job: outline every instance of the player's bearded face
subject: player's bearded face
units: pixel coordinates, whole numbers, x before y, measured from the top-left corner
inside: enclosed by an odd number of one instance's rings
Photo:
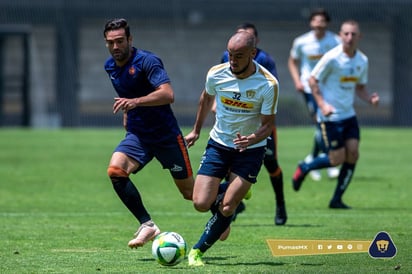
[[[247,70],[251,64],[253,57],[251,53],[247,50],[242,50],[244,51],[232,52],[229,51],[229,55],[230,69],[232,73],[236,75],[240,75],[247,71]]]
[[[115,30],[113,31],[109,31],[106,36],[106,45],[108,48],[111,55],[112,55],[116,62],[123,62],[127,60],[129,58],[130,54],[130,45],[129,40],[126,36],[124,32],[124,30]]]

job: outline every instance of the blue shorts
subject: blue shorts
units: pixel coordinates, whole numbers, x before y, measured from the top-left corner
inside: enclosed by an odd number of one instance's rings
[[[223,179],[227,174],[229,170],[251,183],[255,183],[263,161],[265,153],[265,147],[263,147],[248,149],[242,152],[235,149],[226,147],[219,144],[211,139],[209,139],[206,149],[202,157],[199,169],[198,174],[215,177]]]
[[[178,179],[184,179],[193,175],[186,144],[182,135],[181,134],[177,135],[175,139],[168,140],[158,143],[152,143],[148,144],[143,142],[134,133],[127,132],[125,137],[116,148],[114,152],[121,152],[134,159],[140,164],[139,168],[132,173],[136,173],[140,170],[155,157],[161,164],[164,169],[169,169],[170,172],[173,178]]]
[[[320,123],[320,126],[324,142],[327,149],[334,150],[341,148],[345,146],[345,141],[349,139],[355,139],[360,140],[360,131],[358,123],[356,116],[340,121],[334,122],[324,122]]]

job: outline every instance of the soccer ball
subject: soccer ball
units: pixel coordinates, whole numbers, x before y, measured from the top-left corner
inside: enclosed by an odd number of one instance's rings
[[[181,235],[175,232],[164,232],[155,237],[152,244],[152,254],[158,263],[164,266],[172,266],[176,265],[182,261],[186,255],[187,250],[187,246],[185,241]]]

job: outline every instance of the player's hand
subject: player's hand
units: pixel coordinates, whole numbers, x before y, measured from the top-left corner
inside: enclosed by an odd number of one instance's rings
[[[114,114],[121,110],[124,112],[126,112],[138,106],[135,99],[123,98],[115,97],[114,99],[115,101],[113,107],[113,112]]]
[[[320,108],[323,115],[327,117],[328,116],[329,116],[335,112],[335,108],[332,105],[325,103]]]
[[[300,82],[298,83],[296,83],[295,86],[296,91],[301,92],[299,93],[304,93],[304,87],[302,83]]]
[[[193,131],[192,131],[184,137],[186,143],[188,147],[190,147],[194,145],[195,143],[199,138],[199,134]]]
[[[240,152],[242,152],[246,150],[249,144],[249,140],[248,140],[247,136],[241,136],[240,133],[237,133],[237,139],[236,137],[233,141],[236,147],[239,151]]]
[[[379,103],[380,98],[378,94],[376,93],[372,93],[369,99],[369,101],[372,105],[377,106]]]

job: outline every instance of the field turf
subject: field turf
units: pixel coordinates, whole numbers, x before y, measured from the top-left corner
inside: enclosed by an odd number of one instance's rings
[[[126,246],[138,225],[117,197],[106,174],[106,169],[112,150],[125,133],[120,129],[50,130],[0,129],[0,273],[394,273],[412,273],[412,204],[411,196],[412,130],[392,128],[363,128],[359,160],[354,177],[343,199],[353,210],[331,210],[327,207],[336,182],[327,179],[324,170],[322,182],[315,182],[307,178],[299,192],[293,192],[291,185],[291,177],[296,165],[309,151],[313,129],[308,127],[289,128],[281,127],[278,131],[279,153],[280,163],[284,171],[285,191],[289,219],[285,226],[274,226],[274,196],[266,170],[262,170],[254,187],[252,199],[245,202],[247,207],[232,226],[231,234],[226,242],[218,242],[204,256],[207,266],[200,268],[190,268],[185,261],[174,267],[163,267],[157,264],[152,257],[149,244],[137,250],[131,250]],[[154,220],[163,231],[176,231],[184,237],[190,248],[199,237],[210,213],[196,213],[190,201],[183,200],[166,171],[161,169],[158,162],[154,161],[137,175],[132,175]],[[366,253],[284,257],[273,257],[266,243],[266,239],[372,240],[379,231],[388,231],[397,248],[397,255],[392,259],[373,259]],[[205,145],[208,130],[206,128],[196,146],[189,150],[195,172]]]

